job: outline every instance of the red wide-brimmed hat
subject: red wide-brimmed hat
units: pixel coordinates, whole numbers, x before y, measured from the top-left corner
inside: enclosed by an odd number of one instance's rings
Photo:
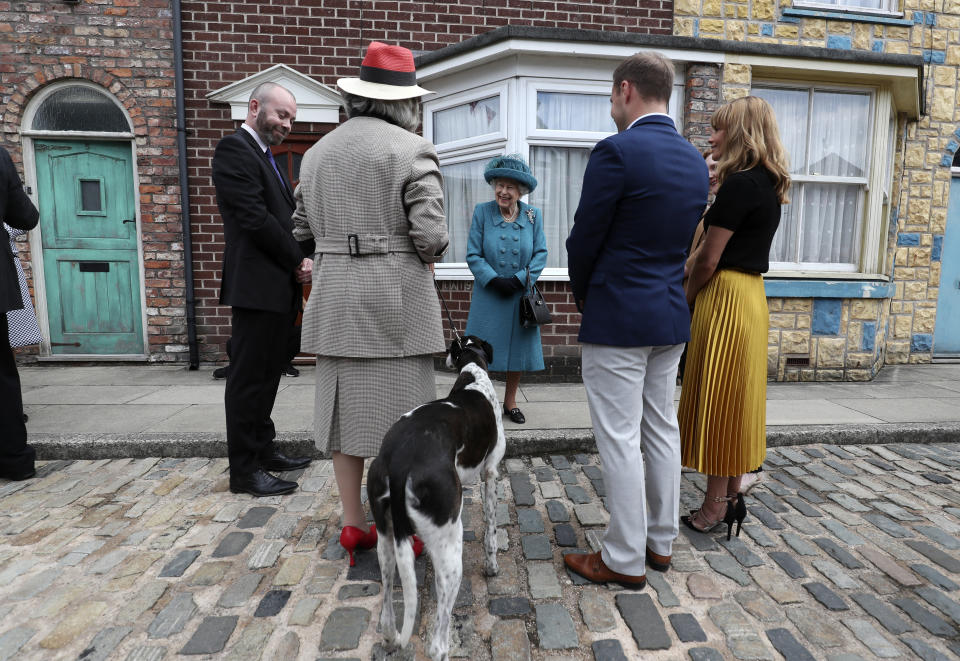
[[[337,81],[338,87],[348,93],[368,98],[387,100],[398,100],[416,97],[433,93],[417,85],[413,54],[409,49],[400,46],[390,45],[374,41],[369,46],[361,65],[359,78],[344,78]]]

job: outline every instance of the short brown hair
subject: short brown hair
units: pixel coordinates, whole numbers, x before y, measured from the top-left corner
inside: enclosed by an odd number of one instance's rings
[[[629,57],[618,66],[614,73],[614,86],[619,87],[622,81],[627,81],[634,86],[640,96],[646,100],[669,102],[673,84],[675,72],[672,61],[661,53],[655,52],[641,52]]]

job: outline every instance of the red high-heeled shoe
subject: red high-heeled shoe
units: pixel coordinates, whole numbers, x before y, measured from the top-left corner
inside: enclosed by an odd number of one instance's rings
[[[346,526],[342,529],[339,540],[340,544],[349,553],[349,562],[350,566],[355,566],[354,550],[358,547],[361,549],[369,549],[374,547],[377,542],[377,534],[375,525],[374,525],[366,532],[359,528],[352,526]]]

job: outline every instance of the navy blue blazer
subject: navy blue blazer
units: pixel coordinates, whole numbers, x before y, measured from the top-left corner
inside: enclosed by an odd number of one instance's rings
[[[566,242],[571,288],[583,314],[579,336],[580,342],[617,346],[658,346],[678,344],[689,340],[690,314],[682,287],[683,269],[692,235],[706,205],[709,185],[707,167],[701,154],[677,132],[670,117],[655,115],[643,118],[627,130],[604,139],[595,146],[587,164],[580,201],[571,233]]]

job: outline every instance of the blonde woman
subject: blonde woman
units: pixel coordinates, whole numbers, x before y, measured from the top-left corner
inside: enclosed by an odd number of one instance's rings
[[[680,520],[695,531],[707,532],[726,522],[728,539],[734,522],[738,531],[747,511],[739,490],[742,475],[758,467],[765,458],[765,420],[768,311],[761,273],[767,272],[770,247],[781,217],[781,205],[787,203],[790,181],[788,164],[771,105],[757,97],[744,97],[724,105],[712,116],[710,144],[717,164],[718,193],[704,220],[705,237],[693,263],[685,289],[688,303],[694,307],[690,344],[678,415],[681,433],[683,465],[707,475],[707,492],[702,506]]]

